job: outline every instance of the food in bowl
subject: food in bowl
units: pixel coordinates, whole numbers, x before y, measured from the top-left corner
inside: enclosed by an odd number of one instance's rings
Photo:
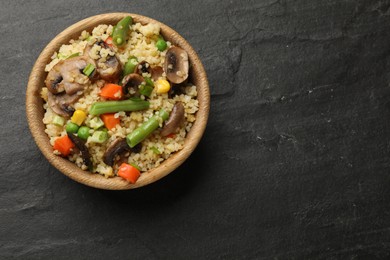
[[[108,177],[119,176],[134,184],[141,174],[158,166],[176,152],[182,149],[187,134],[194,123],[198,109],[197,91],[195,86],[189,82],[189,65],[188,55],[185,50],[173,45],[161,35],[159,25],[152,23],[147,24],[133,23],[131,17],[127,16],[115,25],[103,24],[96,27],[90,32],[83,31],[79,38],[61,46],[53,55],[50,63],[46,65],[47,76],[41,94],[44,101],[45,112],[43,122],[55,154],[67,158],[82,169]]]

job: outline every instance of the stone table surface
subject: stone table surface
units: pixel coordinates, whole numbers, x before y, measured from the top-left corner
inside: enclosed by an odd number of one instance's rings
[[[183,1],[179,0],[141,1],[104,1],[0,0],[0,108],[0,148],[0,258],[45,259],[310,259],[382,259],[390,257],[390,19],[390,0],[311,0]],[[35,144],[27,126],[25,111],[25,91],[30,71],[41,50],[56,35],[76,21],[97,14],[117,11],[138,13],[159,20],[175,29],[191,43],[201,58],[208,74],[211,93],[211,108],[208,126],[203,139],[194,153],[182,166],[161,181],[140,189],[128,191],[105,191],[87,187],[68,179],[47,162]]]

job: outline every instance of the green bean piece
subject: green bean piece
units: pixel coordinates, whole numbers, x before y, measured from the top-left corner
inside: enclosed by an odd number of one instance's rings
[[[116,25],[114,25],[113,28],[112,33],[111,31],[110,37],[113,37],[113,34],[116,28]]]
[[[129,163],[130,165],[134,167],[138,170],[141,171],[141,169],[137,164],[133,163]]]
[[[167,44],[165,40],[160,36],[161,37],[157,40],[156,45],[157,49],[162,52],[163,51],[167,48]]]
[[[161,121],[164,121],[168,119],[169,115],[164,109],[161,109],[158,114],[153,116],[136,129],[126,137],[127,144],[132,148],[141,142],[145,139],[154,131],[158,128]]]
[[[82,126],[78,129],[77,134],[77,135],[80,139],[87,140],[90,135],[89,130],[90,132],[90,128],[86,126]]]
[[[108,113],[115,113],[121,111],[134,111],[143,110],[149,108],[150,104],[148,101],[140,100],[137,101],[133,100],[126,100],[122,101],[109,101],[95,102],[92,106],[89,112],[92,115],[98,115]]]
[[[58,115],[54,116],[54,117],[52,121],[53,124],[59,126],[63,126],[65,122],[65,119],[62,117]]]
[[[146,84],[139,86],[139,90],[140,94],[146,96],[146,97],[150,97],[154,88],[154,84],[152,80],[148,77],[144,77],[144,78]]]
[[[83,70],[83,74],[84,74],[89,77],[93,72],[95,70],[95,66],[93,64],[89,63],[87,65]]]
[[[144,100],[139,97],[135,96],[134,97],[130,97],[129,100],[136,101],[142,101]]]
[[[160,152],[162,151],[158,150],[159,149],[154,146],[153,146],[149,148],[154,152],[152,153],[159,155],[162,153]]]
[[[144,96],[149,97],[150,97],[151,93],[152,95],[153,87],[149,85],[140,85],[139,88],[139,93]]]
[[[105,142],[108,138],[108,133],[104,131],[95,131],[91,137],[89,141],[95,143],[99,143],[101,144]]]
[[[115,45],[119,47],[125,44],[127,36],[129,30],[129,26],[132,25],[132,18],[131,16],[127,16],[118,22],[118,23],[114,28],[112,35],[113,41]]]
[[[154,84],[152,80],[148,77],[144,77],[144,78],[146,85],[150,85],[150,86],[154,87]]]
[[[149,78],[148,77],[144,77],[145,82],[146,83],[139,86],[139,92],[140,94],[145,96],[146,97],[150,97],[152,94],[154,87],[153,81]]]
[[[97,129],[98,129],[104,126],[104,123],[100,117],[96,117],[92,118],[89,122],[88,126],[96,130]]]
[[[80,127],[76,124],[72,122],[69,122],[66,126],[66,132],[69,133],[77,133],[77,132],[79,128]]]
[[[134,72],[136,67],[138,63],[138,59],[134,56],[130,58],[126,63],[124,67],[123,73],[124,75],[122,76],[125,76]]]

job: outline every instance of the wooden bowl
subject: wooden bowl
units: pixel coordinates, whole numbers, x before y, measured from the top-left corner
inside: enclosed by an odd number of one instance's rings
[[[137,188],[154,182],[169,174],[185,161],[193,151],[199,142],[204,132],[207,123],[210,101],[209,87],[207,77],[203,66],[197,54],[187,41],[171,28],[157,21],[147,17],[135,14],[123,13],[109,13],[91,17],[78,22],[66,29],[54,38],[44,49],[41,53],[32,69],[27,87],[26,96],[26,110],[29,127],[34,138],[39,148],[51,164],[68,177],[80,183],[96,188],[114,190],[121,190]],[[132,16],[134,21],[143,24],[147,24],[151,22],[160,24],[161,30],[161,34],[173,44],[182,48],[187,51],[190,63],[190,73],[192,83],[197,86],[199,106],[199,110],[196,115],[196,121],[187,136],[185,142],[183,149],[173,154],[159,166],[141,174],[141,176],[135,184],[131,184],[120,177],[106,178],[101,175],[82,170],[73,163],[64,158],[53,154],[53,148],[49,142],[49,138],[45,132],[45,126],[42,121],[44,114],[43,101],[40,95],[47,74],[44,70],[54,52],[59,50],[60,46],[67,43],[72,39],[77,39],[83,30],[91,32],[93,28],[100,24],[116,24],[119,20],[128,15]]]

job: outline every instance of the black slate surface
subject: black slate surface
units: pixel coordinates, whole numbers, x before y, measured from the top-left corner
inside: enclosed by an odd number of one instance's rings
[[[384,259],[390,257],[390,162],[389,158],[390,112],[390,0],[294,0],[222,1],[91,1],[21,1],[1,0],[0,5],[0,111],[0,148],[0,258],[45,259],[267,259]],[[115,11],[132,12],[149,16],[170,25],[189,41],[198,52],[208,73],[212,97],[209,123],[204,137],[193,155],[177,170],[159,182],[138,190],[116,192],[99,190],[83,186],[65,177],[46,161],[32,139],[25,118],[25,91],[29,73],[40,52],[53,37],[71,24],[88,16]]]

